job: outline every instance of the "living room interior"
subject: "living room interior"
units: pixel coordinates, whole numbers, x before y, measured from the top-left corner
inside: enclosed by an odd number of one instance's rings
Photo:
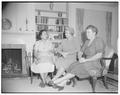
[[[2,23],[1,44],[2,58],[1,67],[2,65],[1,72],[1,89],[2,93],[20,93],[25,92],[29,93],[32,92],[36,93],[45,92],[51,92],[51,93],[55,92],[59,92],[55,89],[48,87],[44,88],[40,88],[38,85],[40,80],[34,75],[33,83],[31,85],[30,80],[29,60],[27,58],[29,54],[32,54],[34,44],[37,39],[37,35],[39,31],[40,30],[45,28],[51,32],[48,33],[52,36],[51,37],[53,44],[59,45],[60,41],[64,39],[63,35],[64,31],[64,28],[68,26],[73,28],[75,32],[75,36],[76,36],[79,43],[79,47],[86,39],[83,34],[86,27],[86,26],[91,25],[89,24],[94,25],[98,28],[99,32],[98,36],[102,38],[106,44],[110,46],[114,49],[114,53],[118,55],[118,2],[83,2],[71,2],[63,1],[59,2],[55,1],[49,2],[51,1],[44,2],[40,1],[40,2],[36,1],[38,2],[2,2]],[[96,92],[101,93],[118,93],[118,61],[115,62],[110,64],[109,69],[107,76],[107,83],[110,89],[106,89],[101,81],[98,81],[96,87]],[[87,93],[92,92],[91,86],[87,80],[84,80],[76,82],[78,83],[76,87],[66,86],[64,90],[60,92],[80,93]]]

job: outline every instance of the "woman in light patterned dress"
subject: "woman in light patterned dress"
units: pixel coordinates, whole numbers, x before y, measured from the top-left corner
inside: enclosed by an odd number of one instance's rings
[[[41,40],[37,41],[36,42],[34,46],[34,55],[35,57],[34,62],[31,66],[31,70],[35,73],[40,73],[42,80],[42,82],[40,84],[41,87],[45,87],[47,77],[48,73],[49,72],[53,72],[54,70],[54,61],[53,63],[54,59],[54,56],[52,52],[53,48],[53,46],[52,42],[49,41],[48,38],[49,37],[46,31],[45,30],[41,30],[39,34]]]
[[[77,52],[80,51],[80,44],[78,42],[76,37],[74,37],[74,33],[75,35],[73,28],[68,27],[67,29],[66,27],[65,33],[66,39],[65,39],[62,41],[60,46],[58,47],[57,52],[58,52],[64,57],[61,57],[57,59],[56,60],[55,65],[58,71],[57,73],[52,80],[52,81],[49,82],[49,85],[53,85],[52,84],[55,80],[56,82],[58,78],[59,80],[59,76],[60,78],[69,67],[70,65],[77,61],[76,56],[77,56]]]

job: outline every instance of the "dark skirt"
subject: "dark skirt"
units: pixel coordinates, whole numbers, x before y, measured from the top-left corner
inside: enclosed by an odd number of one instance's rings
[[[93,61],[81,63],[79,62],[80,61],[76,62],[70,65],[68,69],[67,68],[67,72],[75,75],[80,78],[85,78],[90,76],[99,75],[100,75],[101,71],[101,66],[99,62],[100,61]]]
[[[84,63],[76,62],[72,64],[71,64],[69,68],[68,67],[67,72],[75,75],[80,78],[84,78],[89,77],[89,73],[88,72],[85,68]]]

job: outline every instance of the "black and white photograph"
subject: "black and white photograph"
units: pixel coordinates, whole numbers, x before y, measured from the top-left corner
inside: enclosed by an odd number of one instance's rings
[[[117,1],[1,1],[1,57],[1,94],[22,93],[40,93],[38,94],[50,93],[54,94],[55,93],[59,94],[63,93],[67,93],[90,94],[94,93],[111,94],[118,94],[119,90],[118,75],[119,68],[118,61],[118,42],[119,34],[118,30],[119,2]]]

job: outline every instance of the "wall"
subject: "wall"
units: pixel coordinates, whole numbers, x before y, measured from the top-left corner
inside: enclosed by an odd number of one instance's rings
[[[17,43],[21,40],[25,43],[27,44],[28,51],[29,50],[31,50],[32,46],[35,41],[35,17],[34,19],[35,13],[35,8],[43,9],[46,10],[46,9],[49,10],[49,3],[11,3],[7,5],[7,6],[4,10],[2,16],[8,18],[12,21],[12,28],[9,30],[2,30],[2,43],[6,43],[10,41],[10,39],[14,40],[14,41],[19,38],[19,41]],[[81,8],[85,9],[85,19],[86,17],[84,24],[85,24],[84,29],[87,24],[87,22],[92,22],[92,20],[95,21],[97,19],[96,16],[100,17],[100,18],[97,22],[101,22],[99,24],[97,23],[99,28],[99,31],[102,31],[102,35],[101,33],[100,36],[103,36],[104,30],[105,32],[104,27],[105,29],[104,24],[105,24],[103,20],[104,16],[104,12],[108,11],[113,13],[112,18],[112,38],[111,36],[112,42],[111,42],[113,47],[117,52],[117,48],[118,30],[118,12],[117,8],[115,8],[107,6],[103,6],[96,3],[69,3],[69,26],[73,27],[75,29],[76,33],[76,35],[79,31],[76,30],[76,8]],[[66,9],[66,3],[55,3],[53,9],[54,10],[60,10],[65,11]],[[28,21],[28,31],[26,31],[26,18]],[[13,33],[13,35],[11,34],[10,33],[11,32],[24,32],[21,34],[19,34]],[[91,18],[92,15],[90,15],[92,12],[94,16]],[[105,35],[104,33],[104,38],[102,39],[105,39]],[[96,11],[95,13],[92,11]],[[6,32],[10,32],[8,33],[4,33]],[[29,33],[30,31],[30,34],[26,34]],[[103,14],[103,15],[99,15],[102,14]],[[25,34],[23,33],[25,32]]]
[[[66,3],[53,3],[53,10],[56,11],[66,11]],[[35,8],[37,9],[46,10],[50,10],[50,6],[49,8],[50,3],[35,3]]]
[[[9,30],[2,30],[2,44],[13,44],[13,43],[17,44],[21,43],[22,44],[26,44],[26,47],[27,51],[31,51],[32,48],[35,41],[35,19],[33,18],[35,18],[34,14],[35,16],[34,8],[34,4],[30,3],[9,3],[2,12],[2,18],[8,18],[12,23],[12,28]],[[26,19],[28,23],[26,26]]]
[[[35,14],[34,9],[34,4],[30,3],[8,3],[4,10],[2,12],[2,17],[4,18],[8,18],[12,23],[12,28],[9,30],[4,30],[6,31],[2,30],[3,32],[8,31],[14,32],[19,31],[21,32],[22,30],[22,32],[25,31],[26,31],[26,20],[28,20],[28,30],[29,32],[34,31],[35,31],[35,27],[34,22],[35,22],[34,15]],[[21,31],[19,30],[21,29]]]
[[[2,44],[15,44],[13,43],[17,44],[21,43],[22,44],[26,44],[26,47],[27,51],[31,51],[34,43],[36,39],[35,38],[36,35],[35,34],[36,29],[35,24],[35,9],[37,9],[50,10],[49,5],[49,3],[9,3],[9,5],[8,3],[6,7],[2,12],[2,17],[4,18],[8,18],[12,23],[12,28],[9,30],[2,30]],[[54,3],[54,5],[53,10],[58,11],[66,11],[66,3]],[[26,19],[28,23],[26,26]]]
[[[104,26],[105,23],[102,22],[104,22],[103,20],[104,12],[112,12],[112,35],[111,39],[112,39],[111,43],[113,48],[114,48],[117,53],[118,49],[117,51],[117,46],[118,34],[117,36],[118,32],[118,19],[117,15],[118,17],[118,11],[116,6],[116,8],[114,7],[110,7],[106,5],[107,6],[103,6],[98,3],[99,4],[95,3],[69,3],[69,26],[71,26],[75,29],[77,35],[79,31],[76,30],[77,29],[76,24],[76,8],[81,8],[85,9],[85,15],[86,13],[85,19],[85,23],[87,23],[87,21],[93,23],[94,23],[98,21],[94,21],[98,18],[95,17],[100,17],[99,21],[97,22],[99,22],[100,20],[100,24],[97,23],[98,26],[100,31],[103,31],[102,32],[102,34],[100,34],[101,38],[102,36],[105,41],[105,32],[103,32],[104,31],[106,31],[102,29],[106,28]],[[92,10],[89,12],[96,11],[96,13],[94,13],[92,19],[88,10]],[[99,15],[101,11],[102,14],[100,15]],[[84,27],[85,29],[86,24]],[[93,20],[92,22],[90,21]],[[101,15],[103,14],[103,16]]]
[[[97,27],[99,31],[98,30],[98,35],[96,36],[102,37],[105,43],[106,41],[106,26],[105,28],[106,24],[106,12],[105,11],[101,11],[91,10],[86,9],[84,15],[84,21],[83,25],[84,23],[83,27],[84,25],[83,29],[85,30],[85,28],[89,25],[93,25]]]

